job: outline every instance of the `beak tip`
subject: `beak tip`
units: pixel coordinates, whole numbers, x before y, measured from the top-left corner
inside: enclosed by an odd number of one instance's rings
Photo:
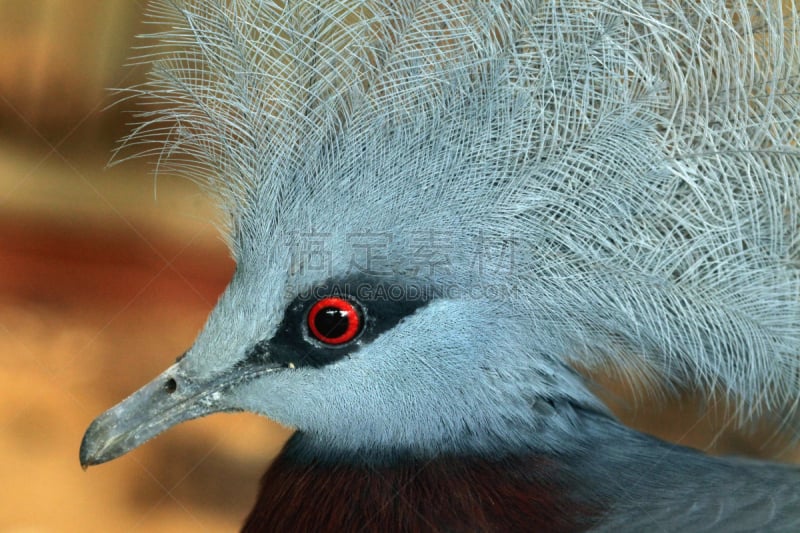
[[[86,431],[82,439],[79,452],[79,459],[81,467],[85,472],[90,467],[108,461],[112,457],[104,457],[104,449],[107,448],[107,438],[103,438],[102,425],[98,423],[99,419],[92,422]]]
[[[83,471],[87,471],[89,467],[98,465],[107,462],[116,457],[116,455],[112,457],[110,456],[106,458],[102,457],[94,456],[88,456],[81,453],[80,456],[80,465]]]
[[[103,461],[98,461],[95,457],[87,453],[86,454],[86,449],[82,446],[80,451],[79,458],[81,468],[85,471],[91,466],[98,464]]]
[[[85,472],[88,468],[88,467],[93,465],[94,463],[92,455],[93,455],[90,451],[90,444],[89,435],[90,431],[88,430],[84,435],[80,446],[79,457],[80,465]]]

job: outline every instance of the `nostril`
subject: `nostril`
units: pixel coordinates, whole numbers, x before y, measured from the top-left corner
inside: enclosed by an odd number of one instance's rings
[[[175,379],[171,378],[167,380],[165,384],[165,388],[166,392],[170,394],[175,392],[177,388],[177,383]]]

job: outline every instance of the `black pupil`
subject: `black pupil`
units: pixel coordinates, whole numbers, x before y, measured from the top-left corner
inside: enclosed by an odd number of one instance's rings
[[[347,311],[334,307],[325,307],[318,312],[314,318],[314,324],[317,330],[323,335],[331,339],[335,339],[344,335],[347,331],[349,323]]]

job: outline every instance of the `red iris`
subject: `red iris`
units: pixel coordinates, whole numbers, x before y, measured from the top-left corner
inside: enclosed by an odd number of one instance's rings
[[[362,317],[355,305],[348,300],[338,297],[328,297],[320,300],[313,305],[308,314],[308,327],[314,338],[326,344],[337,345],[346,343],[354,339],[360,331],[362,324]]]

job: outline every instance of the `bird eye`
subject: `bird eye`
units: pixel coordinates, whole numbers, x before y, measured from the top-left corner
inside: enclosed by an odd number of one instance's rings
[[[362,329],[362,314],[351,301],[338,297],[328,297],[320,300],[313,305],[309,311],[307,320],[309,329],[314,338],[326,344],[335,345],[344,344],[354,339]]]

